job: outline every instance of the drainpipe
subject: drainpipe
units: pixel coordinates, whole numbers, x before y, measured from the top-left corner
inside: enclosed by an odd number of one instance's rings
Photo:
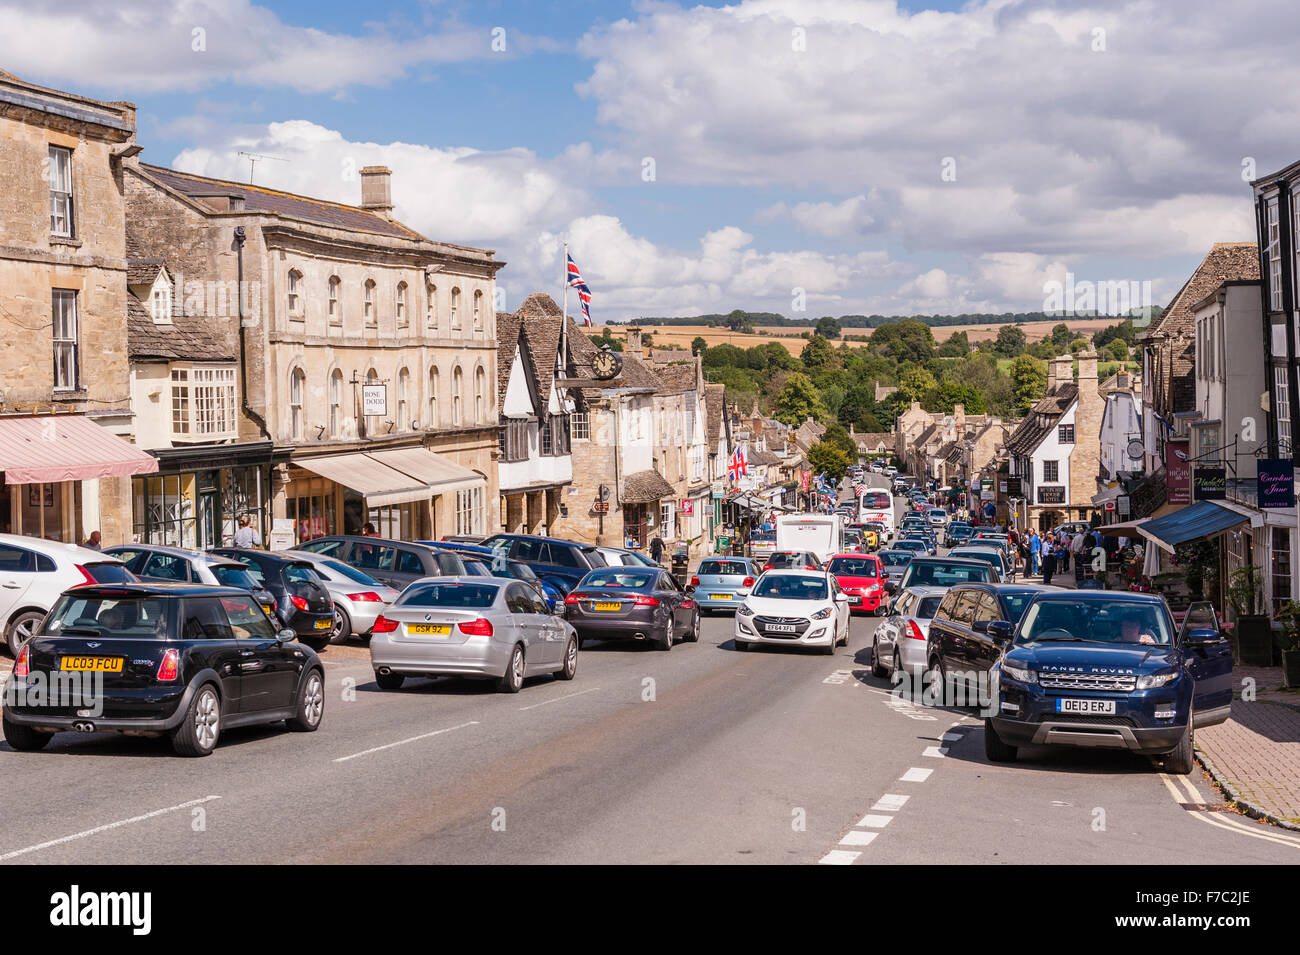
[[[248,402],[247,375],[247,354],[245,330],[243,249],[246,239],[244,226],[234,228],[234,238],[237,255],[237,303],[239,323],[240,373],[241,379],[241,399],[243,412],[257,424],[262,435],[269,441],[271,437],[265,419],[251,408]]]

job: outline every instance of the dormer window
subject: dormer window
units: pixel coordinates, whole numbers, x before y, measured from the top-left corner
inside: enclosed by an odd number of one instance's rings
[[[160,271],[152,286],[149,299],[152,322],[156,325],[172,325],[172,290],[165,271]]]

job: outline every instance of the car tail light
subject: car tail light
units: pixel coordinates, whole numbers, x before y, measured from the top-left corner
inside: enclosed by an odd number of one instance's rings
[[[690,586],[697,587],[699,586],[699,579],[698,575],[692,575],[690,582]]]
[[[373,629],[373,633],[387,633],[395,631],[399,625],[398,621],[387,618],[381,615],[376,620]]]
[[[692,599],[688,599],[683,601],[683,609],[692,609],[695,605]]]
[[[379,594],[374,592],[364,592],[360,593],[350,594],[347,595],[350,600],[361,602],[383,602]]]
[[[179,651],[175,649],[168,649],[164,654],[157,672],[157,680],[161,682],[172,682],[177,680],[179,675]]]
[[[915,621],[909,619],[908,624],[909,638],[919,640],[925,640],[926,638]]]
[[[657,598],[645,596],[638,596],[635,600],[635,606],[659,606],[660,602]]]
[[[79,586],[87,584],[95,584],[99,582],[88,572],[84,566],[80,565],[74,565],[75,569],[79,572],[83,578],[83,584],[76,585],[74,586]]]
[[[467,635],[486,636],[492,636],[493,632],[493,628],[491,622],[485,618],[478,618],[474,620],[458,624],[461,631]]]
[[[754,578],[750,577],[745,577],[742,583],[742,587],[752,587],[754,584]]]
[[[818,569],[813,565],[808,564],[803,567],[805,568],[803,569],[812,571]]]
[[[580,596],[576,594],[571,594],[566,596],[564,602],[567,604],[575,605],[579,604],[580,600]]]
[[[29,646],[23,645],[15,662],[13,673],[14,677],[24,677],[28,676],[30,671],[29,654]]]
[[[309,608],[307,600],[299,596],[294,595],[290,597],[290,599],[293,606],[300,611],[307,611]]]
[[[768,563],[761,569],[765,572],[769,570],[773,569],[773,565],[770,563]]]

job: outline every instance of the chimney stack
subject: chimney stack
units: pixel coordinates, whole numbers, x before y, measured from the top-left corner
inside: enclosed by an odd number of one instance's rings
[[[640,327],[628,327],[627,336],[627,344],[629,352],[639,359],[643,357],[642,342],[642,331]]]
[[[391,217],[393,206],[391,198],[391,169],[381,166],[366,166],[360,172],[362,187],[361,208],[378,213],[386,218]]]

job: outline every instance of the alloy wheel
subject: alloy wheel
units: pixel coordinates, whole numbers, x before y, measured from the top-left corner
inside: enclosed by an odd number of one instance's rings
[[[304,706],[306,721],[311,725],[316,725],[322,719],[324,702],[323,685],[319,675],[314,673],[309,676],[304,695]]]
[[[200,746],[205,749],[209,749],[214,746],[218,735],[220,715],[218,702],[215,693],[209,689],[203,689],[195,711],[194,722],[195,735]]]

